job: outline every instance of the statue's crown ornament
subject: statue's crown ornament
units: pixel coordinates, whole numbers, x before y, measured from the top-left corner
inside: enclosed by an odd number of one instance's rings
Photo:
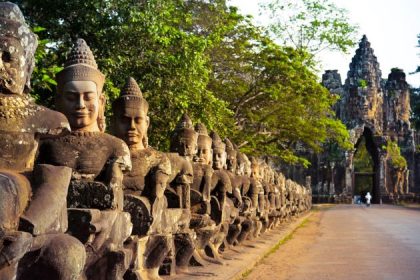
[[[221,149],[225,150],[226,146],[225,144],[217,133],[218,132],[212,131],[210,137],[211,135],[212,141],[212,148],[215,149]]]
[[[84,39],[83,39],[78,38],[74,46],[71,50],[69,55],[68,56],[67,60],[64,65],[66,67],[73,65],[80,64],[85,64],[90,66],[96,69],[98,69],[98,67],[92,52]]]
[[[201,135],[203,135],[208,136],[208,132],[206,127],[205,125],[201,123],[197,123],[195,126],[195,128],[196,132],[200,134]]]
[[[92,81],[96,84],[98,89],[98,93],[101,93],[105,80],[105,76],[98,69],[98,67],[92,52],[86,42],[82,39],[78,39],[71,50],[64,65],[66,67],[56,75],[56,78],[58,85],[59,92],[64,84],[70,81]]]
[[[181,118],[177,125],[175,130],[186,129],[194,129],[192,122],[192,121],[189,116],[185,113],[184,113]]]
[[[192,122],[189,116],[185,113],[184,113],[180,119],[175,129],[171,138],[171,145],[170,150],[173,151],[177,151],[178,145],[180,140],[183,139],[189,139],[192,141],[196,142],[197,140],[198,134],[194,129]]]
[[[236,154],[237,150],[235,148],[233,143],[227,138],[226,137],[224,142],[226,146],[226,152],[235,152]]]
[[[135,79],[131,77],[129,77],[126,82],[126,83],[121,91],[120,96],[138,96],[139,98],[143,98],[143,95]]]
[[[147,113],[149,105],[147,101],[143,97],[143,95],[139,86],[135,79],[133,77],[129,77],[126,82],[120,93],[120,97],[115,100],[113,104],[114,108],[120,107],[120,108],[128,106],[130,107],[134,107],[139,110],[145,111]]]
[[[201,123],[197,123],[195,126],[195,130],[198,134],[198,138],[197,142],[200,143],[208,145],[211,145],[212,141],[212,139],[208,134],[208,133],[207,129],[205,125]]]

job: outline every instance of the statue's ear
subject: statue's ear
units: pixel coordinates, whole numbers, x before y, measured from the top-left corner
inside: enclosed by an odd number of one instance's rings
[[[150,120],[149,116],[146,116],[146,118],[147,128],[148,128],[150,124]]]
[[[213,149],[210,149],[210,163],[207,164],[212,165],[213,159]]]

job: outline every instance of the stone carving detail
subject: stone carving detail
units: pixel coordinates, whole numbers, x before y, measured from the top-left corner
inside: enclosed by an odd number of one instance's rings
[[[131,251],[124,248],[123,243],[130,235],[132,228],[129,214],[123,211],[123,198],[122,185],[123,173],[131,170],[131,164],[129,150],[123,141],[104,132],[103,117],[105,99],[102,89],[104,81],[104,75],[98,70],[92,53],[84,40],[79,39],[70,53],[64,69],[57,74],[57,108],[68,118],[72,132],[55,138],[46,139],[40,144],[38,162],[69,167],[73,169],[69,188],[68,201],[70,226],[68,231],[84,243],[87,253],[87,260],[84,271],[85,276],[90,279],[102,279],[106,277],[110,279],[121,279],[128,267],[128,261],[131,257]],[[108,266],[106,270],[98,270],[104,265]]]
[[[188,115],[183,115],[171,138],[170,153],[164,153],[156,150],[148,145],[149,107],[135,79],[129,78],[112,106],[111,135],[105,132],[105,96],[102,92],[105,80],[87,43],[82,39],[78,39],[69,54],[63,70],[57,74],[56,112],[36,104],[28,95],[37,40],[26,24],[18,7],[13,4],[0,2],[0,238],[0,279],[64,279],[99,279],[160,279],[160,274],[186,273],[191,265],[223,264],[224,251],[252,240],[290,218],[310,209],[311,193],[302,186],[288,180],[267,161],[259,158],[248,159],[227,137],[224,142],[214,130],[209,136],[205,126],[199,123],[194,126]]]
[[[77,279],[82,272],[86,257],[83,245],[75,238],[65,234],[68,228],[67,219],[66,197],[72,169],[64,166],[34,165],[38,145],[41,138],[58,135],[68,130],[69,126],[65,116],[36,104],[27,94],[30,89],[30,80],[34,62],[34,54],[38,41],[26,24],[22,14],[17,6],[8,2],[0,2],[0,148],[0,279],[46,279],[50,277],[57,279]]]

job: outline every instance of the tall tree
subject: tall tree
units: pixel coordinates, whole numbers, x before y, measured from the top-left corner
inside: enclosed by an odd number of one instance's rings
[[[343,52],[347,52],[349,48],[355,46],[356,39],[357,26],[349,23],[349,19],[346,10],[338,7],[330,0],[272,0],[261,5],[263,13],[269,14],[271,21],[269,24],[269,28],[275,38],[281,41],[284,45],[293,47],[299,50],[303,50],[312,55],[307,58],[312,58],[320,52],[327,49],[332,50],[337,50]]]
[[[224,101],[217,98],[206,87],[209,75],[208,60],[204,52],[208,46],[217,41],[217,32],[208,37],[189,31],[194,27],[193,12],[188,1],[176,0],[161,1],[157,0],[140,1],[126,0],[89,0],[85,1],[71,0],[62,1],[52,0],[39,1],[17,0],[24,9],[24,13],[34,26],[42,26],[45,30],[39,34],[42,39],[48,38],[51,43],[47,45],[46,55],[38,62],[43,67],[51,62],[58,66],[62,66],[67,53],[76,38],[84,38],[95,54],[99,67],[107,76],[105,91],[110,102],[119,94],[119,90],[127,77],[132,76],[138,81],[150,105],[151,123],[151,144],[163,149],[168,147],[169,135],[182,113],[187,112],[195,119],[203,122],[211,128],[223,130],[233,122],[230,111]],[[37,98],[48,102],[51,90],[38,88],[35,92]],[[215,29],[219,28],[216,24]]]
[[[64,61],[66,53],[76,38],[85,38],[95,54],[100,68],[107,75],[106,94],[111,102],[119,93],[119,88],[128,76],[132,76],[138,80],[150,105],[151,124],[150,138],[153,145],[164,150],[168,147],[169,135],[182,113],[188,112],[195,121],[203,122],[211,129],[215,129],[223,136],[231,136],[240,146],[243,151],[255,154],[269,154],[290,162],[308,162],[295,154],[295,146],[302,145],[318,152],[326,140],[336,141],[345,146],[348,135],[344,127],[335,117],[330,107],[336,100],[318,82],[316,77],[308,67],[306,51],[278,45],[265,34],[265,30],[252,24],[250,19],[238,13],[237,8],[228,6],[225,0],[169,0],[165,1],[155,0],[142,1],[126,0],[87,0],[82,3],[75,0],[48,0],[40,1],[18,0],[33,26],[42,26],[38,33],[44,41],[38,57],[38,66],[35,82],[35,96],[42,102],[49,102],[53,94],[50,86],[44,86],[52,80],[42,80],[43,76],[54,72]]]

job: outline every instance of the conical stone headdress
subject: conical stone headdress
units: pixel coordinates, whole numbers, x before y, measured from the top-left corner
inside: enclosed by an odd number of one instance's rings
[[[75,44],[70,53],[65,64],[65,68],[56,75],[58,86],[60,92],[62,87],[66,82],[73,81],[93,81],[97,85],[98,93],[101,93],[105,80],[105,76],[99,71],[94,57],[92,52],[89,47],[83,39],[78,39]]]
[[[198,134],[198,138],[197,143],[202,144],[208,144],[210,147],[212,143],[212,139],[208,134],[207,129],[205,125],[201,123],[197,123],[195,126],[195,130]]]
[[[212,146],[213,150],[217,149],[221,149],[225,150],[226,148],[226,146],[223,142],[219,135],[214,131],[212,131],[210,137],[211,135],[212,141]]]
[[[120,97],[119,97],[114,101],[112,106],[114,111],[118,108],[128,107],[132,108],[136,110],[143,110],[147,115],[148,108],[149,106],[147,101],[143,97],[143,95],[135,79],[131,77],[129,77],[120,93]]]
[[[197,140],[198,133],[194,130],[191,119],[190,118],[186,113],[184,113],[177,125],[175,129],[171,138],[171,145],[170,150],[173,152],[177,152],[177,148],[180,143],[181,138],[182,139],[192,139],[195,143]]]
[[[231,153],[236,155],[237,154],[237,150],[235,148],[233,143],[227,138],[225,138],[225,141],[224,141],[226,145],[226,151],[228,154]]]

